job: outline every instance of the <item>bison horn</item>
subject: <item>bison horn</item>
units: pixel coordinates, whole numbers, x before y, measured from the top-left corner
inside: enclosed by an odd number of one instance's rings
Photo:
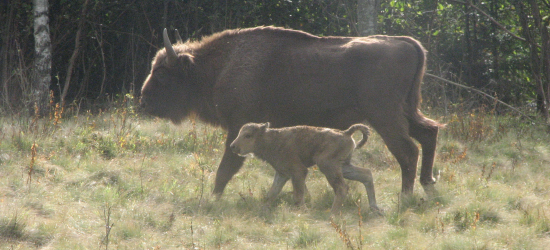
[[[176,42],[179,43],[183,43],[183,41],[180,35],[178,30],[176,28],[175,30]]]
[[[177,55],[171,43],[167,33],[167,29],[165,28],[163,32],[164,45],[167,53],[168,59],[168,64],[170,65],[174,64],[177,60]]]

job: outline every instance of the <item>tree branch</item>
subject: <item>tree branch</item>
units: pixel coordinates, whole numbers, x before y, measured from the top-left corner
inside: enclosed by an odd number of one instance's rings
[[[477,93],[482,95],[495,101],[515,111],[532,121],[534,121],[532,118],[522,112],[518,109],[484,92],[480,90],[454,82],[438,76],[429,73],[425,73],[425,75],[431,77],[449,84],[457,86]]]
[[[522,41],[527,42],[527,40],[515,34],[509,30],[493,18],[488,14],[482,10],[478,7],[474,5],[471,1],[466,2],[455,0],[449,0],[447,1],[452,2],[460,4],[467,5],[473,8],[483,15],[487,17],[492,22],[496,25],[502,30],[509,34],[513,37],[517,39]]]

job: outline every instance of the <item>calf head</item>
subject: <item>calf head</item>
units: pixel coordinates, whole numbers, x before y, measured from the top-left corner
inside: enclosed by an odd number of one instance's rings
[[[270,124],[268,123],[249,123],[242,126],[237,137],[230,145],[231,150],[235,153],[239,155],[244,156],[248,154],[254,153],[256,146],[258,140],[263,137],[266,131]]]

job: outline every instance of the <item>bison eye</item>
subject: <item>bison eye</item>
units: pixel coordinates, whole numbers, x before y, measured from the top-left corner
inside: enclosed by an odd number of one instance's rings
[[[248,139],[252,138],[252,135],[251,134],[247,134],[243,137],[246,139]]]
[[[158,72],[155,76],[156,79],[160,84],[165,85],[168,81],[168,79],[165,74],[159,73]]]

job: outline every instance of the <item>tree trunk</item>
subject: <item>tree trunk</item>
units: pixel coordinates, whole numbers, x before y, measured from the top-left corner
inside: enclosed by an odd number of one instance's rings
[[[541,45],[541,50],[539,62],[542,62],[538,65],[539,67],[540,77],[537,83],[539,91],[539,98],[542,99],[541,107],[539,111],[541,112],[546,121],[546,122],[550,124],[550,80],[550,37],[547,26],[549,24],[544,24],[538,5],[537,1],[533,0],[529,0],[531,7],[531,11],[536,27],[540,33]]]
[[[48,12],[48,0],[33,0],[34,8],[33,10],[34,14],[34,28],[35,50],[34,73],[31,96],[32,104],[36,109],[35,111],[40,115],[45,114],[48,105],[49,89],[51,81],[51,63],[52,59]]]
[[[499,48],[499,42],[496,35],[492,35],[491,42],[491,47],[493,59],[493,63],[492,65],[493,69],[493,73],[492,76],[494,80],[499,81],[500,77],[499,70],[500,72],[499,53],[500,49]],[[491,14],[494,18],[498,16],[498,0],[492,0],[490,7]],[[492,22],[491,23],[491,31],[493,34],[497,34],[497,32],[498,28],[496,23]]]
[[[3,31],[2,44],[0,48],[0,53],[1,57],[0,61],[1,69],[2,92],[1,90],[2,96],[2,101],[6,108],[11,109],[10,95],[9,82],[10,84],[8,73],[10,68],[9,66],[10,64],[8,60],[9,56],[11,36],[12,33],[11,28],[15,9],[14,5],[10,5],[7,11],[7,19],[5,20],[4,33]]]
[[[463,56],[463,63],[464,81],[472,85],[472,65],[474,64],[473,57],[472,41],[471,32],[471,18],[472,12],[471,14],[470,6],[466,5],[464,6],[465,16],[464,39],[464,47],[465,45]]]
[[[380,0],[358,0],[357,8],[357,12],[358,28],[359,36],[365,36],[377,34],[376,33],[378,17],[378,13],[380,2]]]
[[[550,98],[549,96],[550,86],[549,82],[550,78],[550,37],[547,29],[543,22],[536,1],[532,1],[528,1],[531,8],[531,11],[526,7],[524,2],[520,1],[515,2],[519,14],[519,18],[525,38],[529,45],[530,53],[532,78],[536,85],[535,87],[535,91],[537,95],[537,109],[544,118],[546,122],[550,124],[550,116],[549,112],[550,108]],[[537,44],[536,34],[540,34],[541,44]],[[530,18],[535,22],[535,26],[528,22]]]
[[[70,84],[74,66],[80,49],[80,41],[83,27],[86,15],[88,3],[89,3],[89,0],[85,0],[85,1],[82,8],[80,20],[79,19],[77,31],[75,39],[75,47],[73,51],[73,53],[69,61],[65,83],[63,87],[63,91],[61,95],[61,102],[63,107],[65,104],[66,98]]]

